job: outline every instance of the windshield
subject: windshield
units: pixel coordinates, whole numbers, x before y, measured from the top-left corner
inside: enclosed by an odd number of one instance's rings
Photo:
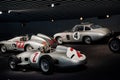
[[[102,28],[102,26],[98,25],[91,25],[91,26],[93,29]]]

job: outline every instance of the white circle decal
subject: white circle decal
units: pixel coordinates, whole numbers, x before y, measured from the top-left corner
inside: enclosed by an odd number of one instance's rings
[[[80,33],[78,32],[74,32],[73,35],[73,39],[78,40],[80,39]]]

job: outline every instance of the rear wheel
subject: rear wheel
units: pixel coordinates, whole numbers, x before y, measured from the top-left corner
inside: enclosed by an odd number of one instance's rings
[[[40,67],[43,73],[45,74],[49,74],[53,73],[54,69],[54,63],[53,59],[49,56],[45,56],[47,55],[43,56],[42,56],[40,60]]]
[[[87,44],[91,44],[92,42],[92,41],[91,37],[87,36],[83,38],[84,43]]]
[[[2,53],[6,53],[7,51],[7,49],[5,45],[1,45],[0,50]]]
[[[33,49],[31,45],[27,45],[26,44],[25,51],[29,51]]]
[[[109,45],[109,49],[114,52],[119,52],[120,50],[120,40],[118,39],[114,39],[110,40],[110,41],[108,45]]]

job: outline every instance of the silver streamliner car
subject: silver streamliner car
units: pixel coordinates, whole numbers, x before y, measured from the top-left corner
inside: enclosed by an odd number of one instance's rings
[[[11,39],[3,41],[0,42],[0,50],[2,53],[6,53],[4,52],[12,50],[23,51],[28,51],[33,49],[37,49],[41,48],[41,51],[43,48],[43,51],[48,51],[50,48],[50,46],[47,41],[43,38],[44,36],[41,38],[42,37],[35,35],[31,35],[33,36],[28,37],[30,36],[21,36],[15,37]]]
[[[8,63],[11,70],[17,70],[21,67],[19,66],[27,66],[27,65],[31,67],[37,68],[41,68],[42,72],[48,74],[52,73],[54,71],[54,67],[56,66],[63,67],[68,67],[73,66],[84,65],[86,62],[86,56],[81,52],[70,47],[60,46],[61,45],[57,46],[55,50],[53,50],[49,53],[42,53],[38,50],[34,50],[26,52],[21,53],[15,56],[14,55],[10,57]]]
[[[64,42],[83,42],[87,44],[91,44],[92,40],[93,41],[99,40],[107,36],[110,36],[111,32],[108,28],[103,28],[102,26],[93,24],[94,23],[82,23],[78,25],[75,25],[71,31],[67,31],[59,33],[57,33],[54,35],[54,39],[56,39],[56,41],[60,44],[62,44]]]

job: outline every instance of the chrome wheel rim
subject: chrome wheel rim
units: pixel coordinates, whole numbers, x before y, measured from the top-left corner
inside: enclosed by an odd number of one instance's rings
[[[28,51],[32,50],[32,47],[31,46],[27,46],[26,51]]]
[[[1,47],[1,52],[5,53],[6,51],[6,47],[4,46]]]
[[[85,43],[90,44],[91,43],[91,39],[88,37],[85,38]]]
[[[62,38],[58,38],[58,40],[57,40],[59,44],[62,44]]]
[[[10,68],[13,69],[17,66],[16,65],[14,61],[11,61],[9,64]]]
[[[49,69],[49,65],[47,60],[43,59],[42,61],[41,59],[41,69],[45,72],[47,72]]]
[[[118,51],[120,48],[118,41],[114,40],[116,41],[112,41],[110,45],[110,48],[115,51]]]

